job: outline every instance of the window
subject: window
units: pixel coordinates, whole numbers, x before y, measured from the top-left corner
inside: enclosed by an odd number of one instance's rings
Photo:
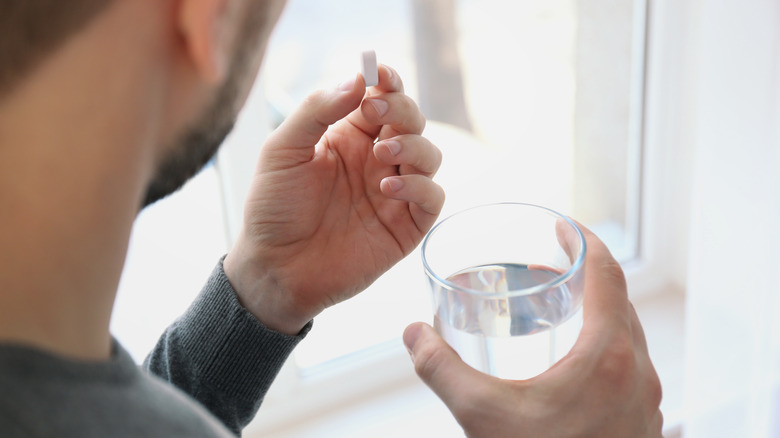
[[[235,129],[216,161],[179,193],[143,213],[138,220],[114,315],[113,331],[139,361],[168,324],[187,306],[239,228],[243,201],[262,139],[313,90],[332,87],[359,71],[359,55],[365,49],[375,49],[379,62],[395,67],[404,79],[406,92],[418,102],[429,120],[425,135],[443,151],[444,162],[436,179],[448,192],[443,217],[472,205],[501,201],[519,201],[544,205],[581,220],[604,239],[621,262],[628,265],[642,257],[644,242],[640,232],[643,118],[646,0],[613,3],[605,0],[545,0],[499,1],[459,0],[393,2],[334,0],[326,2],[291,0],[270,42],[261,75]],[[282,423],[298,421],[302,411],[308,415],[370,392],[380,392],[415,377],[399,337],[409,323],[433,318],[418,249],[360,295],[326,311],[315,320],[315,327],[279,376],[260,413],[256,430],[266,433]],[[159,311],[145,304],[167,300]]]
[[[515,2],[481,2],[474,0],[424,2],[338,1],[321,3],[291,0],[270,44],[264,67],[264,91],[275,115],[283,117],[312,90],[334,86],[357,71],[360,51],[375,48],[379,61],[397,69],[405,81],[406,92],[418,101],[429,121],[425,135],[444,151],[444,162],[436,180],[444,186],[448,197],[442,217],[466,207],[488,202],[513,201],[537,203],[571,215],[594,229],[623,262],[636,258],[638,243],[641,109],[644,51],[644,2],[607,3],[602,1],[538,0]],[[410,321],[430,320],[430,304],[422,273],[419,252],[415,252],[357,297],[324,312],[315,323],[317,327],[299,347],[294,358],[304,376],[329,368],[334,360],[356,361],[354,353],[385,348],[400,350],[399,335]]]

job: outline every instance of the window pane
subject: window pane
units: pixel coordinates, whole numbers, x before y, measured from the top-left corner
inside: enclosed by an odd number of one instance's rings
[[[611,3],[604,0],[541,0],[501,1],[449,0],[397,2],[332,0],[327,2],[291,0],[275,33],[264,65],[265,93],[280,120],[312,90],[332,87],[359,71],[359,52],[375,48],[379,61],[396,68],[404,79],[407,93],[418,101],[429,121],[425,135],[442,149],[445,160],[436,179],[448,193],[443,217],[456,211],[485,202],[514,201],[541,204],[577,218],[599,234],[623,262],[636,256],[639,202],[639,172],[644,23],[644,1]],[[417,250],[360,296],[327,310],[315,322],[315,329],[296,351],[296,360],[304,369],[379,344],[400,347],[398,338],[407,324],[419,320],[431,320],[431,307]]]

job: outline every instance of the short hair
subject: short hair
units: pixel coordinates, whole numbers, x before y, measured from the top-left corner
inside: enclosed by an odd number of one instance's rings
[[[85,26],[114,0],[0,0],[0,97],[4,96],[48,55],[61,46],[69,37]]]

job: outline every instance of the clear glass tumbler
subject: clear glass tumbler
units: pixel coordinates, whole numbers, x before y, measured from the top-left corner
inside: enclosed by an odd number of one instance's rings
[[[555,211],[535,205],[520,203],[498,203],[471,208],[448,217],[431,229],[422,244],[422,259],[432,295],[435,328],[469,365],[481,371],[501,378],[526,379],[542,373],[568,352],[575,341],[581,327],[583,269],[586,247],[583,234],[574,222]]]

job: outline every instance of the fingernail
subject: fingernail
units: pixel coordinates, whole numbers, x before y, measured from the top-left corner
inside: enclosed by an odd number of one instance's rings
[[[389,177],[384,179],[385,183],[389,186],[390,190],[394,192],[397,192],[403,188],[403,182],[400,178]]]
[[[387,113],[389,104],[383,100],[379,99],[371,99],[367,101],[373,106],[373,107],[377,113],[380,117],[384,116]]]
[[[394,156],[398,155],[401,149],[401,145],[399,142],[392,140],[388,140],[390,141],[384,141],[383,143],[392,155]]]
[[[345,92],[353,90],[355,86],[356,78],[357,77],[352,77],[352,78],[340,83],[338,87],[339,90]]]

